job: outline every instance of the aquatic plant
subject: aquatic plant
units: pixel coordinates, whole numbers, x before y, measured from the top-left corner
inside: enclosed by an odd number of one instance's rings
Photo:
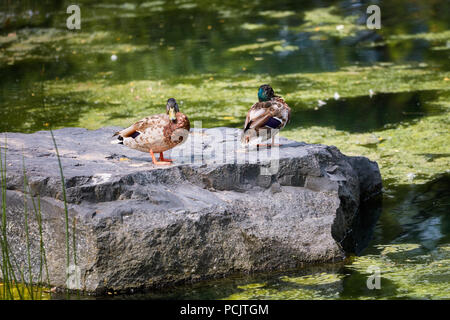
[[[8,205],[6,198],[7,187],[6,172],[7,164],[6,159],[7,141],[5,137],[5,147],[0,149],[0,170],[1,192],[1,228],[0,245],[2,253],[1,260],[1,268],[0,299],[14,300],[18,299],[22,300],[27,299],[35,300],[50,299],[51,295],[50,282],[43,234],[42,215],[39,196],[35,199],[30,192],[30,187],[27,175],[25,163],[25,159],[23,157],[23,173],[24,185],[23,189],[24,201],[23,209],[24,219],[24,228],[26,255],[25,259],[27,267],[28,278],[26,280],[24,266],[19,264],[15,256],[16,253],[12,251],[9,243],[7,225],[8,225],[7,210]],[[71,258],[70,253],[70,231],[72,232],[72,258],[75,265],[77,260],[76,251],[76,219],[73,220],[72,230],[69,229],[69,222],[64,176],[59,154],[53,132],[51,131],[52,139],[54,143],[59,165],[63,195],[65,218],[66,252],[67,271],[68,273]],[[30,218],[28,204],[30,199],[34,210],[35,223],[37,224],[39,235],[39,274],[37,278],[33,278],[31,250],[30,246],[31,242],[30,237],[31,233],[30,228]],[[46,275],[46,281],[43,280],[44,270]],[[70,275],[67,273],[66,278],[68,279]],[[20,274],[20,278],[16,277]]]
[[[31,255],[30,242],[30,232],[29,228],[30,220],[29,210],[28,206],[29,184],[26,172],[25,163],[23,161],[23,169],[24,187],[23,191],[24,197],[24,223],[26,256],[25,259],[27,267],[28,279],[25,278],[25,270],[23,265],[19,265],[16,259],[15,254],[11,249],[8,237],[7,225],[8,225],[7,215],[6,186],[6,172],[7,164],[6,159],[7,141],[5,137],[5,147],[0,149],[0,161],[2,200],[2,216],[1,227],[2,231],[0,243],[2,251],[2,260],[1,275],[2,283],[0,283],[2,289],[0,293],[0,299],[45,299],[49,298],[48,289],[44,285],[42,277],[44,267],[46,271],[48,280],[48,273],[45,249],[43,242],[42,225],[40,205],[39,199],[37,208],[33,198],[31,197],[34,209],[34,215],[38,224],[40,239],[40,271],[38,279],[33,279]],[[37,282],[38,286],[33,285]],[[16,277],[20,274],[20,278]],[[4,154],[1,150],[4,149]]]

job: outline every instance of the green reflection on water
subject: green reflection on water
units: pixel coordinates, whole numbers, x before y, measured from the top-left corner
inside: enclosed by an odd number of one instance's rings
[[[175,97],[191,120],[201,120],[204,127],[226,126],[241,127],[247,110],[256,101],[256,88],[263,83],[271,83],[277,92],[284,96],[293,109],[293,120],[282,133],[286,137],[302,141],[335,145],[348,155],[364,155],[379,163],[385,186],[383,211],[371,245],[363,256],[341,266],[312,268],[281,275],[270,274],[256,279],[243,277],[157,294],[149,294],[144,297],[243,298],[298,299],[321,298],[448,298],[448,246],[450,234],[448,216],[442,212],[449,209],[448,178],[440,174],[447,172],[450,164],[449,129],[450,120],[449,1],[391,1],[382,3],[382,30],[369,31],[364,28],[366,1],[278,1],[273,3],[256,1],[174,1],[130,1],[123,3],[112,1],[79,1],[82,11],[82,30],[66,31],[65,24],[67,2],[49,1],[37,3],[31,7],[18,3],[0,3],[0,131],[32,132],[53,127],[81,126],[92,129],[108,125],[124,126],[148,114],[160,112],[168,97]],[[367,261],[387,267],[382,291],[370,291],[365,287]],[[416,283],[406,277],[411,273],[420,280]],[[420,246],[412,250],[398,251],[406,246]],[[333,98],[336,92],[341,96],[337,102]],[[318,107],[319,99],[328,104]],[[368,91],[376,93],[371,99]],[[427,276],[423,270],[432,270]]]

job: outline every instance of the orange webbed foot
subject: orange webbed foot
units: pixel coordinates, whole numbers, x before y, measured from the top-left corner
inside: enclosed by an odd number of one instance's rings
[[[164,162],[173,162],[173,161],[172,159],[168,159],[164,158],[163,153],[160,153],[160,156],[159,161]]]
[[[283,145],[281,144],[257,144],[258,149],[260,147],[265,147],[269,148],[274,147],[279,147]]]
[[[170,165],[171,163],[171,162],[167,160],[169,159],[161,159],[161,157],[160,156],[160,161],[157,161],[155,156],[153,150],[150,149],[149,152],[152,158],[152,161],[154,165]]]

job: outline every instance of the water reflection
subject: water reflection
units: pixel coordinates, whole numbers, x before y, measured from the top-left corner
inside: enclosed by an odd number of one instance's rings
[[[81,117],[90,111],[104,114],[107,121],[129,117],[137,112],[124,101],[125,109],[111,111],[111,102],[95,102],[83,88],[70,94],[45,92],[42,87],[42,81],[66,81],[87,87],[95,80],[99,91],[116,84],[125,84],[141,80],[164,81],[174,88],[190,85],[196,88],[207,86],[204,79],[229,79],[220,83],[224,99],[231,102],[227,104],[207,98],[195,104],[196,118],[209,126],[224,125],[218,119],[229,111],[230,105],[246,106],[251,103],[241,96],[249,78],[262,81],[265,77],[296,73],[334,71],[350,66],[363,66],[383,62],[400,63],[413,62],[435,71],[450,70],[446,33],[450,26],[450,2],[441,0],[395,0],[382,2],[382,30],[370,31],[365,29],[366,9],[372,1],[293,0],[265,1],[250,0],[245,2],[209,0],[185,1],[128,1],[124,4],[113,1],[78,1],[82,8],[82,31],[69,33],[65,27],[67,1],[50,0],[37,2],[0,1],[0,131],[31,132],[48,128],[44,125],[49,122],[54,126],[77,126]],[[408,260],[436,274],[420,275],[426,281],[448,282],[448,274],[438,266],[449,259],[438,247],[450,242],[449,195],[449,176],[443,175],[424,185],[402,185],[385,191],[383,209],[373,235],[369,232],[355,235],[357,246],[355,252],[360,253],[367,263],[385,263],[379,245],[414,244],[421,246],[389,261],[400,268],[391,271],[403,279],[415,271],[409,269]],[[361,285],[366,276],[363,269],[334,265],[308,268],[296,272],[233,278],[137,296],[132,298],[172,298],[211,299],[231,297],[262,298],[346,298],[368,296],[369,292]],[[428,103],[436,98],[436,90],[396,93],[379,93],[370,100],[369,96],[327,101],[327,105],[317,110],[307,110],[301,99],[289,102],[295,110],[290,128],[316,126],[325,126],[352,133],[368,132],[411,122],[444,112]],[[310,83],[299,76],[294,81],[277,79],[272,85],[285,95],[311,86],[320,87],[320,83]],[[398,297],[401,293],[397,282],[389,279],[383,292],[372,294],[384,297]],[[448,152],[432,153],[423,154],[428,161],[449,158]],[[438,295],[440,287],[427,287],[418,296]],[[241,126],[239,115],[235,119],[224,124]],[[340,34],[335,26],[344,24],[344,34]],[[159,96],[144,104],[158,104]],[[361,221],[362,225],[373,226],[374,221]],[[415,289],[407,283],[402,286],[410,291]],[[430,261],[419,261],[420,254]],[[116,61],[110,60],[113,54],[118,57]],[[418,79],[401,78],[405,82]],[[234,85],[236,79],[243,81]],[[364,250],[369,240],[371,245]]]
[[[340,243],[343,249],[349,254],[361,255],[368,246],[371,241],[372,241],[376,225],[381,214],[382,210],[382,196],[381,195],[372,198],[361,203],[359,210],[354,220],[350,231]]]
[[[383,224],[383,233],[376,235],[376,242],[382,244],[396,242],[418,242],[430,251],[438,245],[450,242],[450,217],[448,213],[450,210],[450,175],[447,173],[439,176],[432,181],[422,185],[401,185],[392,190],[388,190],[384,200],[384,205],[383,214],[380,218]]]
[[[382,129],[429,115],[445,112],[427,104],[427,102],[432,101],[436,98],[437,92],[433,90],[429,91],[425,91],[394,93],[383,93],[377,94],[372,97],[366,96],[336,100],[330,99],[326,102],[327,104],[315,110],[309,110],[305,108],[296,108],[292,118],[295,125],[308,127],[311,126],[322,126],[333,127],[338,130],[343,130],[353,133],[360,133],[369,132]]]

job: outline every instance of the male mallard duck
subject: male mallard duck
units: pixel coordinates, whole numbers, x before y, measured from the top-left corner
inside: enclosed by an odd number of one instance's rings
[[[157,165],[164,164],[170,164],[173,160],[164,158],[163,152],[168,150],[186,141],[190,130],[190,123],[186,115],[180,112],[177,102],[174,98],[170,98],[167,102],[166,109],[166,113],[153,115],[145,118],[135,123],[129,127],[121,131],[115,133],[114,136],[118,135],[119,143],[131,148],[144,152],[149,152],[152,158],[153,163]],[[154,153],[160,153],[159,161],[156,160]]]
[[[259,144],[256,146],[275,146],[274,139],[279,130],[283,129],[290,119],[291,109],[281,97],[275,95],[274,91],[270,85],[261,85],[258,91],[258,98],[259,102],[255,103],[248,111],[241,140],[241,145],[247,145],[252,141],[257,141],[261,142],[272,138],[272,144]]]

